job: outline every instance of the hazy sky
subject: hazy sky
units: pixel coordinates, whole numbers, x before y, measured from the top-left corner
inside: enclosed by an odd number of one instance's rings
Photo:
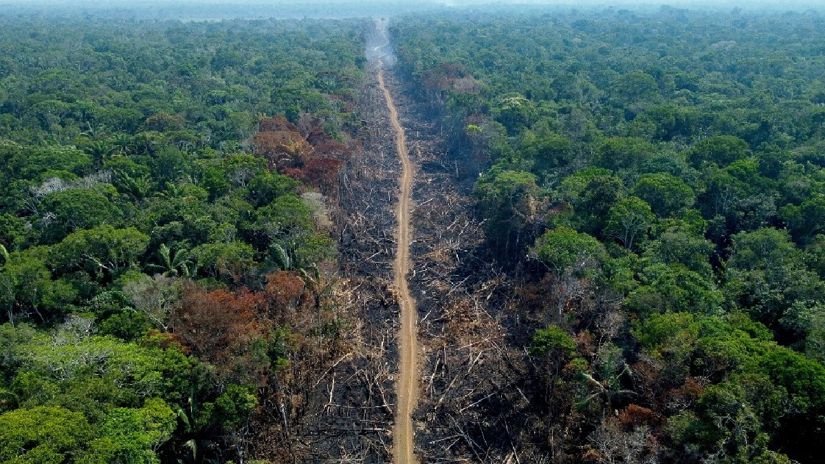
[[[408,7],[415,5],[425,7],[429,5],[459,7],[463,6],[519,4],[541,5],[586,6],[616,6],[669,5],[681,7],[707,8],[705,7],[722,8],[740,7],[749,9],[767,7],[774,9],[825,8],[825,0],[404,0],[243,0],[0,0],[0,5],[38,6],[57,5],[81,5],[85,7],[102,8],[110,7],[123,8],[152,5],[162,5],[166,6],[179,5],[220,4],[273,5],[305,5],[310,7],[314,4],[328,5],[337,3],[353,5],[367,5],[373,3],[385,5],[394,3]]]

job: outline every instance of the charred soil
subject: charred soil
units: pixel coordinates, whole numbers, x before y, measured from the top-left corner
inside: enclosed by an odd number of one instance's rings
[[[337,205],[330,205],[338,239],[338,268],[314,277],[327,283],[318,309],[306,315],[306,328],[298,331],[290,345],[302,347],[290,359],[290,364],[280,369],[277,381],[271,386],[260,414],[250,426],[257,436],[251,455],[283,463],[327,462],[385,463],[391,461],[393,416],[396,406],[394,383],[397,361],[396,341],[399,309],[393,279],[393,261],[395,254],[395,214],[400,166],[393,143],[392,130],[383,96],[374,73],[370,74],[360,96],[359,111],[363,119],[359,138],[361,143],[344,164],[338,175]],[[327,331],[334,333],[333,337],[317,335]]]
[[[539,462],[546,457],[546,437],[536,436],[537,424],[545,420],[534,411],[536,388],[532,383],[534,369],[526,352],[524,334],[530,333],[542,322],[532,319],[516,289],[520,286],[513,271],[503,271],[490,254],[481,223],[475,214],[471,188],[478,172],[478,160],[450,154],[435,119],[426,117],[427,108],[414,100],[397,74],[390,74],[387,80],[406,131],[409,154],[417,170],[414,188],[414,208],[412,218],[416,233],[412,246],[410,284],[417,304],[419,327],[421,389],[415,414],[416,448],[422,462],[483,462],[496,463]]]

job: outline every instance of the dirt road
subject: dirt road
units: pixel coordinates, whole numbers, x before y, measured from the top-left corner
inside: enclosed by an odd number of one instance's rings
[[[417,462],[414,452],[414,434],[411,416],[417,403],[418,378],[417,317],[415,302],[409,290],[407,278],[409,267],[411,234],[410,217],[412,184],[414,176],[413,167],[407,150],[405,132],[399,121],[398,113],[391,94],[385,84],[383,67],[378,69],[378,81],[389,110],[391,123],[395,134],[396,149],[402,165],[402,172],[399,181],[399,195],[396,213],[398,224],[396,233],[397,249],[393,268],[400,309],[399,356],[399,372],[396,385],[397,393],[397,406],[393,436],[393,456],[395,464],[412,464]]]

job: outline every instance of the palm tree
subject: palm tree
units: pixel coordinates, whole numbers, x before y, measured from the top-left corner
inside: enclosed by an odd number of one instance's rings
[[[140,200],[144,199],[152,188],[152,182],[150,176],[146,174],[135,177],[130,176],[128,173],[121,171],[117,171],[116,176],[119,187],[124,190],[136,200]]]
[[[107,157],[114,152],[115,148],[105,141],[97,140],[90,143],[84,150],[92,157],[94,166],[100,168]]]
[[[111,138],[115,153],[122,154],[122,155],[129,154],[133,152],[133,140],[128,134],[118,133]]]
[[[195,271],[195,265],[190,259],[188,251],[181,248],[174,251],[169,248],[166,244],[161,244],[158,251],[158,255],[160,256],[161,264],[151,264],[148,266],[163,271],[163,275],[170,276],[175,276],[190,277]]]

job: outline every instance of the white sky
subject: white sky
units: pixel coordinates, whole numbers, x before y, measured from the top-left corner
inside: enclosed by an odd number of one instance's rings
[[[181,5],[214,4],[279,5],[305,5],[310,7],[314,4],[364,4],[375,3],[385,5],[393,3],[409,6],[413,2],[420,6],[465,6],[491,4],[496,5],[513,4],[579,6],[650,6],[669,5],[677,7],[698,8],[724,8],[741,7],[749,9],[767,7],[774,9],[825,8],[825,0],[0,0],[0,5],[20,5],[35,6],[58,5],[81,5],[89,7],[132,7],[144,5]]]

